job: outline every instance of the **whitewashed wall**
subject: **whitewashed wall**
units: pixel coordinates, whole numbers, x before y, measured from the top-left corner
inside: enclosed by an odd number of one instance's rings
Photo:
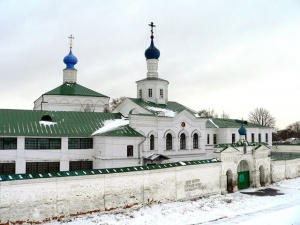
[[[89,106],[91,107],[90,110],[96,112],[103,112],[106,107],[108,107],[109,102],[109,98],[107,97],[103,97],[81,96],[76,96],[56,95],[44,95],[40,97],[34,102],[34,110],[39,110],[60,111],[84,111],[85,108]]]
[[[300,176],[300,158],[297,159],[289,160],[287,160],[271,161],[271,181],[273,182],[277,182],[284,179],[288,179],[298,177]]]
[[[95,175],[78,177],[58,178],[0,182],[0,224],[13,223],[17,221],[24,224],[43,222],[51,220],[63,220],[70,217],[84,215],[92,213],[100,213],[123,210],[129,208],[138,208],[144,205],[154,204],[196,198],[200,196],[221,193],[220,186],[220,177],[221,163],[213,163],[211,164],[205,164],[164,169],[116,174]]]

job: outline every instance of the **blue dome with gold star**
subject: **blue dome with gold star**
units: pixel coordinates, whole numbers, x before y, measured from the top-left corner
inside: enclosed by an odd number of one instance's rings
[[[75,69],[74,67],[75,63],[76,65],[78,61],[76,57],[76,55],[75,57],[70,49],[70,51],[68,55],[64,57],[64,60],[63,60],[66,65],[66,68],[64,69]]]
[[[160,56],[160,51],[154,46],[153,37],[151,40],[151,43],[149,47],[145,52],[145,55],[146,59],[158,59]]]

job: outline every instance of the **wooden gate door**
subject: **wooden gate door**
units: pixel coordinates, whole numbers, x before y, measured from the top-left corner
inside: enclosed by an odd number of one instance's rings
[[[238,172],[238,189],[245,189],[249,187],[250,186],[249,171],[244,171],[242,172]]]

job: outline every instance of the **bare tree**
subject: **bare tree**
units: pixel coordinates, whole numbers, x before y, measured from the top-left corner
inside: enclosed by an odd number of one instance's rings
[[[271,115],[269,111],[263,108],[255,108],[254,110],[250,112],[249,117],[249,121],[253,122],[254,123],[259,124],[263,126],[274,127],[276,122],[276,119]]]
[[[81,105],[80,111],[83,112],[94,112],[95,110],[95,105],[91,104],[81,104]]]
[[[214,109],[210,109],[206,110],[207,109],[203,109],[199,111],[198,110],[198,114],[203,116],[207,118],[217,118],[228,119],[230,118],[229,115],[230,114],[226,114],[223,110],[223,112],[220,117],[219,117],[217,113],[215,113]]]
[[[289,129],[295,132],[297,137],[300,137],[300,121],[298,121],[294,123],[287,126],[287,129]]]
[[[113,99],[111,100],[110,105],[111,111],[113,111],[116,107],[117,109],[117,105],[118,106],[127,98],[125,96],[121,96],[123,97]]]
[[[207,109],[209,110],[203,109],[201,110],[199,110],[198,114],[207,118],[216,118],[218,117],[217,113],[216,115],[213,109]]]
[[[223,112],[220,117],[222,119],[229,119],[229,117],[230,119],[229,114],[226,114],[223,110]]]

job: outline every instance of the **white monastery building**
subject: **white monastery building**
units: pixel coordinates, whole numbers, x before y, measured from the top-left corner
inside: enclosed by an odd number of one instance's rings
[[[169,82],[160,77],[158,72],[160,52],[154,45],[153,24],[151,22],[151,44],[145,52],[148,73],[137,82],[136,98],[127,98],[112,112],[108,112],[109,104],[109,97],[85,87],[77,83],[77,71],[75,67],[77,60],[72,51],[72,35],[69,54],[63,59],[66,67],[63,71],[63,84],[43,94],[35,101],[33,110],[0,109],[0,174],[28,174],[100,169],[152,165],[159,165],[169,163],[203,160],[210,162],[221,162],[221,171],[219,175],[223,181],[223,185],[229,185],[232,180],[237,180],[238,173],[248,181],[243,185],[257,184],[257,179],[261,184],[269,182],[265,178],[270,172],[270,157],[268,156],[272,141],[271,128],[262,126],[245,121],[233,119],[205,118],[196,111],[168,98],[168,88]]]

